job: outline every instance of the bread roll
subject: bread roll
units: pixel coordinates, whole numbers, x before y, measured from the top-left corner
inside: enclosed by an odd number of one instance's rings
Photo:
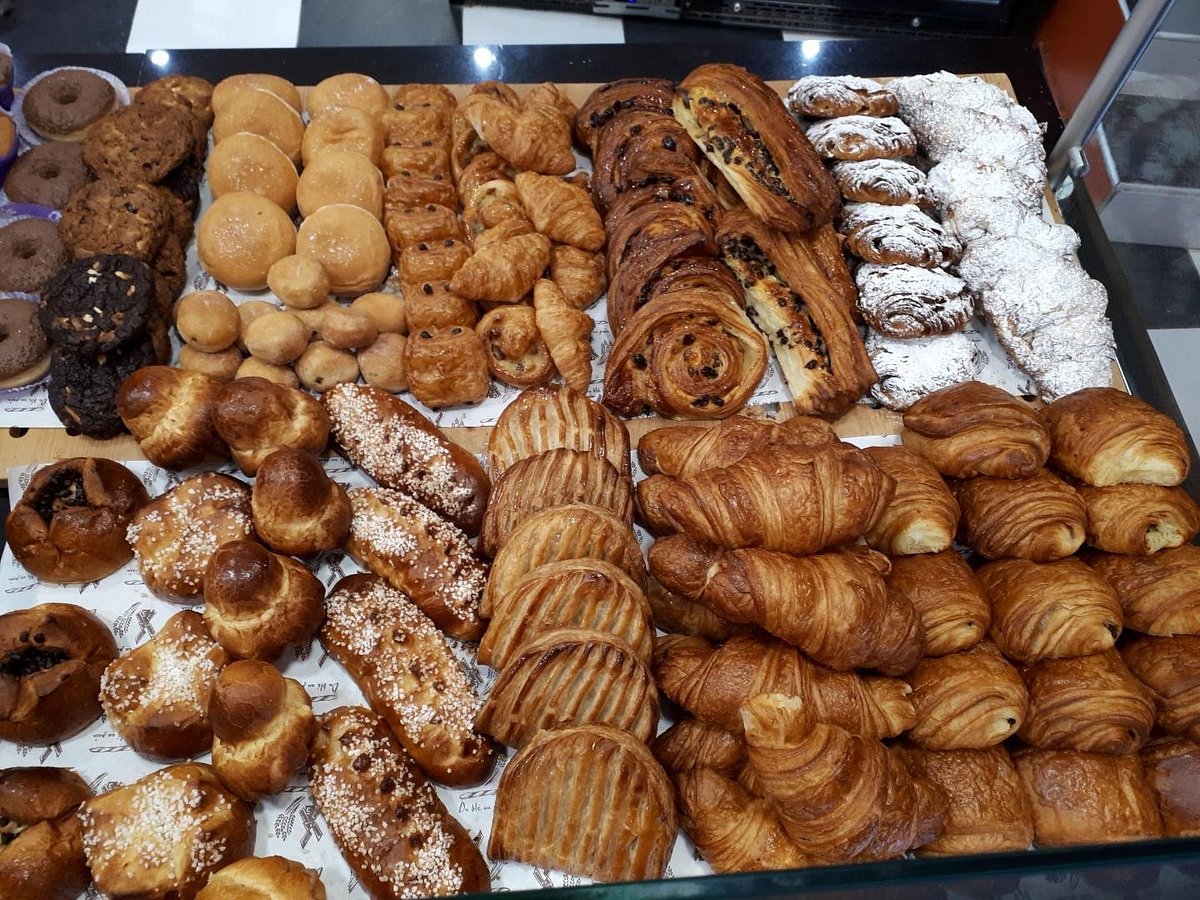
[[[329,275],[331,292],[340,296],[354,297],[376,290],[383,281],[391,265],[391,251],[386,234],[377,217],[360,207],[344,203],[332,203],[318,209],[301,224],[295,243],[295,253],[320,262]]]
[[[197,251],[201,265],[221,283],[236,290],[256,291],[267,287],[267,273],[276,261],[296,252],[297,233],[287,213],[266,197],[246,191],[235,191],[216,198],[197,223]]]
[[[319,462],[309,454],[292,448],[283,448],[273,452],[263,460],[252,488],[251,507],[257,536],[276,552],[293,556],[312,557],[323,551],[336,549],[348,535],[352,510],[345,490],[328,476]]]
[[[378,118],[360,108],[347,106],[338,109],[325,111],[311,120],[305,132],[301,148],[303,161],[306,167],[319,155],[328,149],[339,149],[357,152],[366,158],[374,166],[379,166],[384,147],[384,132]]]
[[[313,118],[346,107],[361,109],[373,117],[378,117],[392,105],[387,92],[375,79],[363,74],[347,72],[327,77],[309,90],[307,99],[306,108]]]
[[[279,147],[263,136],[249,132],[239,132],[228,136],[212,149],[207,162],[208,180],[214,199],[235,192],[250,192],[259,194],[274,203],[287,213],[292,213],[296,207],[296,194],[299,178],[294,163]]]
[[[0,847],[0,887],[6,900],[76,900],[91,882],[82,842],[82,827],[76,811],[70,811],[58,818],[42,821],[25,828]]]

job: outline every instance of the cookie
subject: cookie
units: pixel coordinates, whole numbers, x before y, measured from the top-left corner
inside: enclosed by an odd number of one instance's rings
[[[187,282],[186,257],[182,244],[175,234],[171,233],[167,237],[151,265],[154,271],[156,303],[159,312],[170,318],[172,306],[183,290]]]
[[[52,409],[70,434],[80,434],[99,439],[107,439],[126,430],[117,412],[116,395],[122,382],[135,371],[155,363],[155,352],[149,342],[139,341],[128,347],[89,358],[58,348],[51,352],[48,395]]]
[[[176,106],[195,116],[206,128],[211,127],[214,116],[211,103],[214,86],[203,78],[176,74],[163,77],[152,82],[139,89],[135,102],[151,102],[169,106]]]
[[[153,185],[142,183],[123,183],[111,178],[103,178],[83,187],[71,197],[63,211],[59,232],[64,244],[79,258],[100,254],[125,254],[144,261],[152,260],[162,244],[171,221],[171,214],[164,199]]]
[[[38,293],[55,273],[70,261],[71,255],[60,240],[56,224],[45,219],[30,218],[18,220],[0,228],[0,291]]]
[[[186,245],[192,238],[194,227],[194,219],[192,211],[187,202],[163,186],[157,186],[170,214],[170,231],[178,239],[180,243]]]
[[[144,263],[124,255],[103,255],[75,261],[55,275],[46,286],[42,294],[39,316],[43,329],[58,347],[72,350],[77,354],[95,357],[135,341],[144,335],[149,315],[155,303],[154,272]]]
[[[193,117],[180,109],[153,104],[143,103],[123,108],[96,123],[89,132],[84,148],[84,161],[100,175],[131,181],[158,183],[194,151],[196,134]]]
[[[194,157],[189,157],[167,175],[160,185],[185,203],[190,211],[194,214],[199,204],[200,194],[200,183],[204,173],[204,169],[202,163]]]
[[[83,144],[64,142],[47,142],[24,153],[16,160],[4,182],[4,188],[10,200],[16,203],[41,205],[53,209],[62,209],[73,193],[93,179],[93,175],[83,160]]]

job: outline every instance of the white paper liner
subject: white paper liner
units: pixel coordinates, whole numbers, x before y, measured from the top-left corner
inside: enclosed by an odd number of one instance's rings
[[[30,127],[23,114],[23,101],[25,93],[34,85],[45,77],[56,72],[67,70],[85,71],[101,77],[112,85],[116,94],[116,103],[118,107],[128,106],[131,102],[131,95],[126,85],[112,73],[88,67],[76,66],[64,66],[42,72],[30,79],[21,90],[17,91],[10,113],[15,122],[20,136],[26,146],[32,147],[47,142]]]

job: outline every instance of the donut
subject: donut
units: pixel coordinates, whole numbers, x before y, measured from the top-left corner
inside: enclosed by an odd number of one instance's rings
[[[89,71],[73,68],[65,68],[53,72],[38,80],[25,93],[22,109],[26,122],[35,133],[46,140],[82,141],[92,126],[113,109],[117,102],[115,89],[107,80]]]
[[[61,241],[56,223],[43,219],[30,218],[18,220],[0,228],[0,291],[39,293],[51,277],[71,260],[72,256]]]
[[[296,309],[311,309],[323,305],[329,297],[330,291],[329,277],[320,263],[310,258],[293,255],[277,261],[268,272],[268,288],[289,307]]]
[[[37,375],[32,370],[44,361],[48,361],[48,342],[39,322],[37,305],[29,301],[15,298],[0,299],[0,377],[3,387],[13,387],[36,379]],[[31,374],[29,381],[23,382],[16,377],[25,373]]]
[[[323,150],[333,147],[359,152],[368,158],[372,164],[378,166],[384,149],[384,133],[377,118],[358,108],[350,106],[327,112],[313,119],[306,130],[302,144],[302,162],[306,165]]]
[[[20,156],[14,163],[4,183],[5,190],[10,200],[16,203],[34,204],[60,210],[72,194],[91,180],[92,175],[83,161],[83,149],[80,143],[52,141],[33,148]]]

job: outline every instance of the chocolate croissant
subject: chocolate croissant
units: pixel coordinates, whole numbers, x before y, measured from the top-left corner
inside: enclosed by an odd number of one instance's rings
[[[1186,544],[1174,549],[1161,551],[1148,557],[1126,556],[1103,553],[1090,553],[1085,556],[1086,563],[1114,589],[1121,605],[1126,626],[1131,630],[1153,635],[1200,634],[1200,548]]]
[[[893,478],[897,489],[891,501],[864,537],[873,549],[895,556],[942,552],[951,547],[959,520],[958,506],[937,469],[917,454],[902,447],[870,447],[864,451],[881,471]]]
[[[1183,488],[1138,484],[1121,484],[1104,487],[1081,485],[1076,488],[1087,510],[1087,544],[1100,550],[1121,554],[1147,556],[1160,550],[1177,547],[1190,542],[1200,530],[1200,509]]]
[[[1003,478],[1025,478],[1034,476],[1049,459],[1050,439],[1045,426],[1033,408],[1000,388],[970,380],[925,395],[904,413],[903,444],[928,459],[943,475],[962,478],[985,475]]]
[[[727,466],[739,461],[749,453],[767,446],[782,445],[809,447],[835,442],[837,438],[831,426],[823,420],[804,416],[797,416],[781,422],[738,415],[723,420],[714,427],[683,425],[662,427],[646,432],[637,444],[638,462],[647,475],[662,474],[674,477],[691,476],[705,469]]]
[[[872,526],[893,495],[894,481],[857,449],[839,443],[814,448],[775,446],[751,453],[733,465],[682,478],[655,475],[639,483],[637,492],[642,518],[656,534],[673,531],[728,548],[755,547],[802,555],[856,540]],[[736,505],[727,500],[734,495],[740,499]]]
[[[959,539],[989,559],[1013,557],[1045,562],[1071,556],[1082,544],[1086,528],[1086,511],[1077,493],[1068,485],[1047,470],[1041,470],[1030,478],[1014,479],[979,476],[952,484],[951,489],[961,509]]]
[[[891,570],[887,577],[888,589],[907,599],[913,606],[920,618],[926,656],[942,656],[975,646],[988,632],[992,617],[988,599],[980,583],[964,560],[952,549],[940,553],[891,557]]]
[[[631,108],[619,112],[606,124],[595,146],[592,192],[596,205],[606,216],[621,195],[635,188],[652,184],[665,184],[697,177],[703,163],[703,155],[686,131],[668,112],[664,114],[655,110]]]
[[[731,622],[753,624],[800,648],[814,661],[838,671],[860,668],[876,669],[887,675],[899,675],[909,670],[922,655],[920,620],[911,604],[897,593],[888,592],[883,577],[889,567],[886,557],[872,551],[823,553],[802,557],[755,548],[726,550],[694,540],[684,535],[673,535],[657,541],[649,550],[650,572],[667,588],[695,600]]]
[[[916,724],[909,686],[899,679],[834,672],[812,663],[798,649],[772,638],[743,635],[732,637],[718,648],[703,638],[671,636],[660,639],[656,653],[655,676],[664,695],[701,720],[738,734],[742,731],[740,709],[750,698],[762,693],[779,693],[798,698],[811,706],[815,719],[872,738],[894,737]]]
[[[1194,837],[1200,834],[1200,806],[1194,787],[1200,777],[1200,746],[1191,741],[1177,738],[1161,738],[1150,742],[1139,752],[1147,783],[1154,795],[1162,818],[1164,837]]]
[[[1140,636],[1122,648],[1121,656],[1133,675],[1151,691],[1156,708],[1155,724],[1168,733],[1193,740],[1200,740],[1200,637],[1188,635],[1170,637]]]
[[[1118,597],[1105,582],[1078,559],[1066,559],[1048,563],[1010,559],[987,563],[975,573],[986,590],[992,609],[991,637],[1007,656],[1026,665],[1033,665],[1045,659],[1085,656],[1110,649],[1121,631],[1123,618]]]
[[[1105,652],[1071,659],[1049,659],[1027,669],[1023,674],[1029,693],[1029,713],[1018,734],[1026,743],[1038,748],[1119,754],[1135,752],[1146,740],[1154,721],[1154,705],[1150,691],[1133,676],[1114,648]]]
[[[1190,464],[1190,454],[1185,436],[1179,426],[1169,417],[1142,401],[1114,388],[1088,388],[1060,398],[1043,409],[1041,415],[1050,433],[1052,444],[1051,462],[1057,468],[1089,484],[1101,486],[1123,483],[1141,483],[1171,486],[1179,484],[1186,478]]]
[[[984,749],[999,744],[1016,732],[1026,717],[1028,694],[1017,669],[1004,658],[993,643],[985,641],[968,650],[942,657],[923,660],[905,677],[913,689],[912,698],[918,721],[908,735],[919,746],[933,750]]]
[[[779,95],[756,76],[735,65],[710,64],[696,68],[678,86],[672,108],[675,116],[751,210],[769,226],[793,234],[830,223],[839,206],[839,193],[833,180],[795,120],[790,116]]]

